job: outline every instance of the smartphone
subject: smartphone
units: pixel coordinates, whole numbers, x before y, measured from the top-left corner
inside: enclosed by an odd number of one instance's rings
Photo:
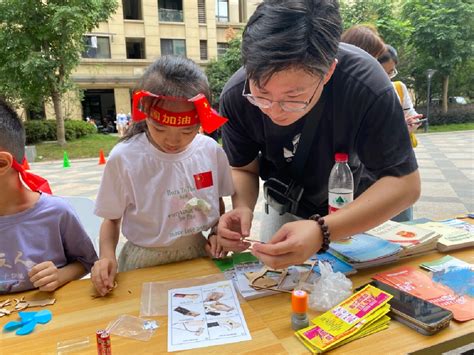
[[[423,119],[418,119],[417,121],[410,123],[407,124],[409,125],[414,125],[425,122],[429,119],[427,118],[421,118]]]
[[[389,315],[394,319],[424,335],[432,335],[449,326],[449,324],[453,316],[452,312],[422,299],[388,285],[377,280],[373,280],[370,284],[394,296],[389,302],[391,309]]]

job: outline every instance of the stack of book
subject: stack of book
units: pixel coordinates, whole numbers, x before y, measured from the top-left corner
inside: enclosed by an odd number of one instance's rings
[[[390,309],[388,302],[393,296],[370,285],[368,285],[328,311],[312,320],[312,325],[306,328],[299,330],[295,334],[312,353],[318,353],[328,351],[354,340],[361,338],[388,328],[388,324],[390,319],[387,315]]]
[[[441,234],[433,230],[422,228],[416,225],[409,225],[391,221],[388,221],[364,233],[355,235],[345,240],[331,242],[329,252],[345,261],[357,269],[360,269],[374,266],[394,262],[400,259],[417,255],[436,249]]]
[[[463,222],[459,223],[452,220],[438,222],[432,221],[414,224],[418,227],[429,230],[441,235],[437,243],[437,249],[442,252],[469,247],[474,247],[474,232],[464,228]]]
[[[435,277],[431,278],[428,274],[419,271],[413,266],[405,266],[375,274],[373,278],[391,286],[411,294],[448,310],[452,311],[454,319],[458,321],[468,321],[474,319],[474,298],[468,295],[469,285],[466,289],[467,295],[457,289],[461,283],[467,285],[472,281],[472,272],[469,273],[470,269],[458,269],[468,271],[465,273],[457,273],[458,278],[449,280],[448,286],[435,281]],[[454,281],[457,291],[453,290],[451,282]]]
[[[330,248],[329,252],[353,266],[356,269],[361,269],[373,266],[394,262],[399,259],[398,253],[401,251],[402,247],[396,244],[391,243],[385,240],[366,234],[357,234],[348,239],[330,243]]]
[[[398,254],[400,258],[410,256],[418,255],[430,251],[435,250],[439,239],[442,236],[437,232],[419,227],[415,225],[409,225],[392,221],[390,220],[374,228],[367,231],[366,233],[401,246],[402,250]]]

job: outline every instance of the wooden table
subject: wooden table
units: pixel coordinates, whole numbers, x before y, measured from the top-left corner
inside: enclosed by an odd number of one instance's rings
[[[109,297],[93,298],[93,289],[90,280],[81,280],[72,282],[56,291],[54,295],[33,291],[7,296],[1,296],[0,299],[24,296],[28,299],[56,298],[56,304],[46,307],[53,312],[53,320],[45,325],[38,325],[36,330],[28,336],[20,337],[12,333],[3,333],[0,342],[0,354],[28,353],[32,354],[57,353],[57,343],[69,340],[89,338],[90,344],[80,352],[92,354],[96,352],[95,331],[106,327],[108,323],[123,314],[139,316],[142,283],[147,282],[184,279],[219,273],[216,267],[210,259],[196,259],[196,260],[137,270],[120,274],[118,278],[118,286]],[[223,345],[193,350],[192,353],[215,353],[226,354],[233,353],[264,354],[307,354],[306,348],[295,338],[290,327],[291,308],[289,294],[279,294],[242,303],[242,308],[252,337],[251,341]],[[444,342],[473,332],[474,322],[452,322],[450,327],[433,336],[424,336],[392,320],[389,329],[350,343],[331,352],[335,354],[399,354],[411,352]],[[153,317],[159,321],[160,327],[150,341],[144,342],[116,336],[112,337],[112,350],[114,354],[165,353],[167,349],[167,317]],[[350,277],[356,287],[368,282],[373,273],[396,267],[399,263],[358,272]],[[402,264],[418,265],[423,261],[438,259],[445,254],[433,253],[408,260]],[[473,251],[450,252],[449,254],[474,264]],[[0,326],[17,318],[15,314],[0,318]],[[310,311],[309,317],[314,318],[318,313]]]

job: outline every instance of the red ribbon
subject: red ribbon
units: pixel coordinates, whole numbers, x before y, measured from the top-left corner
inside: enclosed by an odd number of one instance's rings
[[[48,181],[42,177],[25,170],[23,166],[18,163],[13,158],[12,168],[16,170],[20,175],[23,181],[32,191],[39,192],[43,192],[53,195],[49,185]]]
[[[212,109],[205,95],[200,94],[190,99],[179,97],[173,97],[153,94],[147,91],[139,91],[133,94],[133,106],[132,117],[134,121],[140,121],[147,118],[147,114],[142,111],[141,103],[142,97],[153,97],[157,99],[176,101],[192,102],[194,105],[202,127],[207,134],[211,133],[220,127],[228,121],[228,119],[219,115],[214,109]],[[167,124],[158,119],[157,123],[174,126],[188,126],[190,123],[177,124],[174,120],[172,124]],[[156,120],[153,116],[149,118]],[[150,109],[159,109],[159,107],[153,108]],[[189,114],[190,112],[185,113]]]

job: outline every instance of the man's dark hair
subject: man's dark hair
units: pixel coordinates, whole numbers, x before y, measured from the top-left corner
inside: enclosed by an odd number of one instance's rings
[[[394,65],[398,65],[398,54],[395,48],[390,45],[386,44],[386,51],[380,56],[378,58],[379,63],[382,64],[391,60],[396,64]]]
[[[243,34],[242,47],[242,58],[248,77],[257,82],[258,86],[263,81],[267,81],[274,74],[283,70],[291,68],[302,69],[312,74],[321,75],[327,71],[335,58],[342,31],[342,24],[337,0],[266,0],[260,4],[249,20]]]
[[[4,101],[0,97],[0,149],[4,150],[12,154],[16,161],[21,164],[24,158],[25,146],[25,131],[21,121],[16,112]]]

